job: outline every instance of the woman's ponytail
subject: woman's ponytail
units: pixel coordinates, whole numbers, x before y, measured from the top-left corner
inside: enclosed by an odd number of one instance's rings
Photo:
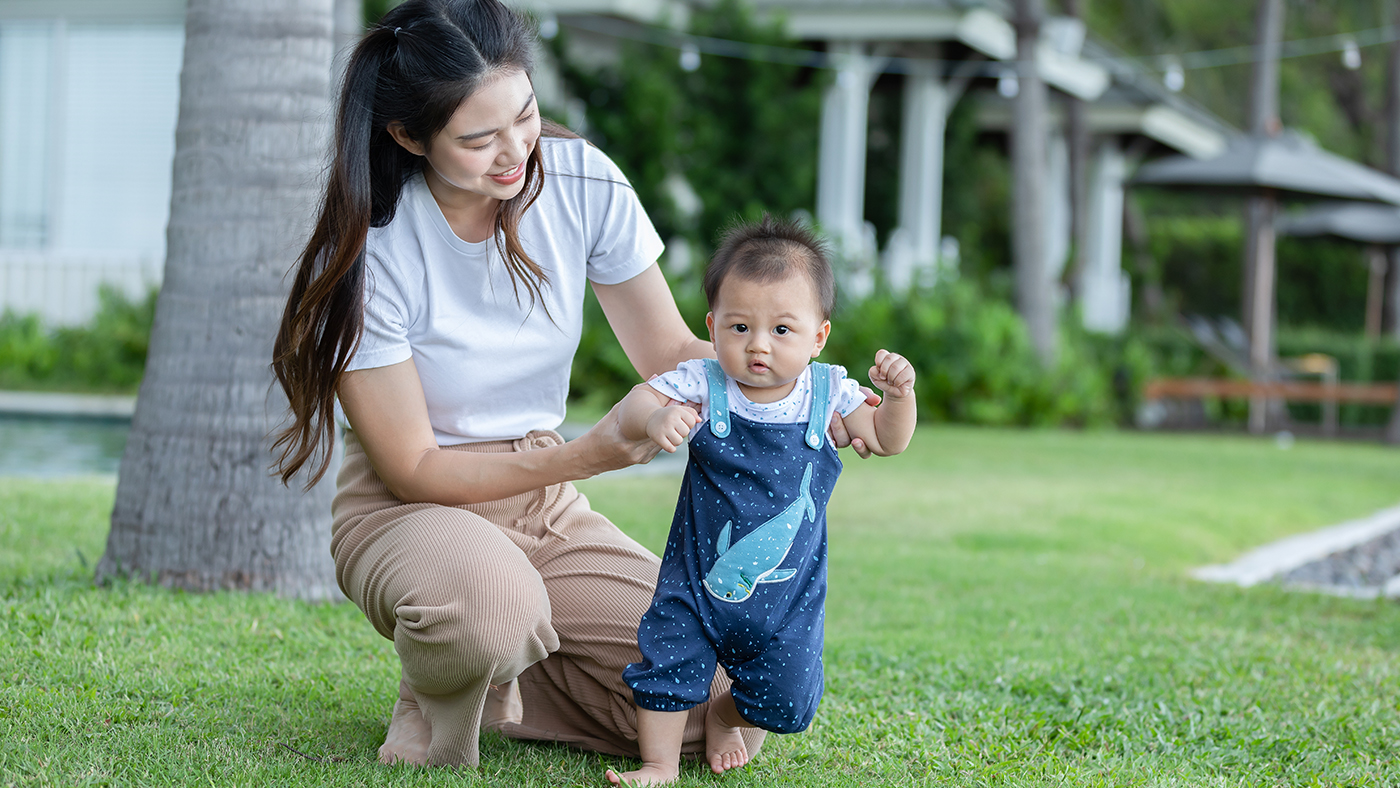
[[[309,461],[312,465],[308,488],[321,479],[329,464],[335,438],[334,403],[338,383],[357,347],[363,329],[364,253],[366,238],[376,210],[372,171],[372,142],[375,132],[375,99],[384,62],[393,55],[395,43],[393,31],[381,28],[368,32],[347,66],[334,133],[334,154],[318,219],[300,259],[275,343],[272,368],[289,401],[293,423],[277,433],[272,449],[279,455],[274,466],[285,484]]]

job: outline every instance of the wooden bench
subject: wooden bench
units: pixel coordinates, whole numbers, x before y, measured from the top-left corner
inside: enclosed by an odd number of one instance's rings
[[[1337,403],[1347,403],[1395,406],[1400,387],[1395,384],[1293,381],[1279,381],[1261,382],[1237,379],[1183,378],[1160,378],[1148,381],[1144,386],[1143,397],[1146,402],[1164,399],[1195,399],[1208,397],[1238,399],[1260,398],[1299,402],[1315,402],[1324,404],[1324,433],[1330,436],[1337,433]]]

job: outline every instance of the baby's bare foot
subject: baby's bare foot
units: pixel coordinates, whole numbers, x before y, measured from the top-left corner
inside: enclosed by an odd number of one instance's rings
[[[414,765],[425,765],[431,738],[431,728],[415,701],[401,698],[396,701],[385,739],[378,752],[380,762],[386,764],[404,763]]]
[[[678,766],[667,767],[654,764],[645,764],[640,769],[619,774],[610,769],[605,773],[609,783],[615,786],[653,786],[669,784],[677,780],[679,771]]]
[[[712,703],[707,711],[706,718],[706,758],[714,774],[720,774],[727,770],[744,766],[750,759],[739,728],[726,725],[719,717],[717,711],[718,703]]]

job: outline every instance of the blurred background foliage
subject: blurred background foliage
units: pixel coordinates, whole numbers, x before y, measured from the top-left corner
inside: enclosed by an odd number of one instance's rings
[[[46,327],[35,314],[0,313],[0,389],[83,391],[106,393],[135,393],[143,374],[158,290],[152,288],[143,299],[131,299],[111,287],[103,286],[99,293],[100,309],[88,324],[81,326]]]
[[[703,256],[726,225],[737,218],[756,219],[766,211],[781,215],[811,208],[814,204],[822,91],[830,75],[812,68],[713,56],[702,57],[694,70],[684,69],[674,49],[632,42],[624,43],[617,63],[589,70],[567,59],[567,27],[550,42],[569,92],[586,103],[586,135],[613,158],[629,177],[663,238],[685,238]],[[721,0],[695,10],[687,28],[695,35],[774,46],[795,46],[778,19],[760,24],[749,7],[736,0]],[[688,207],[675,191],[682,178],[699,203]]]
[[[840,301],[825,361],[842,364],[861,381],[876,349],[885,346],[910,356],[918,367],[921,414],[925,419],[990,424],[1131,424],[1143,380],[1160,375],[1227,376],[1230,371],[1202,351],[1179,323],[1178,315],[1238,316],[1241,288],[1242,206],[1239,200],[1143,190],[1128,195],[1146,230],[1140,246],[1125,236],[1124,265],[1134,280],[1134,323],[1125,337],[1090,336],[1064,319],[1062,356],[1052,370],[1035,364],[1023,326],[1010,303],[1010,169],[1004,137],[979,131],[975,91],[958,103],[948,121],[945,162],[944,232],[960,242],[959,277],[898,299],[881,289],[864,302]],[[710,247],[728,222],[769,212],[786,217],[814,207],[821,93],[831,76],[823,70],[706,55],[687,71],[672,48],[627,42],[617,63],[595,68],[566,58],[568,26],[547,45],[560,66],[569,92],[582,102],[585,133],[615,160],[631,180],[663,238],[686,241],[696,261],[687,269],[667,271],[683,315],[701,337],[706,308],[697,281]],[[1363,249],[1342,242],[1282,238],[1278,245],[1280,355],[1326,352],[1339,360],[1344,381],[1395,381],[1400,374],[1400,346],[1391,340],[1369,341],[1361,335],[1367,274]],[[155,298],[133,301],[108,291],[100,314],[86,327],[48,328],[32,316],[0,316],[0,388],[133,391],[139,382]],[[1347,69],[1335,53],[1283,60],[1281,98],[1284,124],[1312,135],[1326,148],[1383,167],[1385,48],[1368,47],[1358,70]],[[1253,41],[1255,4],[1197,0],[1091,0],[1082,3],[1091,32],[1126,52],[1145,55],[1226,48]],[[883,245],[896,223],[901,78],[883,74],[871,93],[865,210]],[[585,331],[574,364],[572,395],[594,406],[611,405],[637,378],[590,294]],[[1368,0],[1287,0],[1285,40],[1381,27],[1386,4]],[[782,46],[800,46],[783,33],[781,20],[761,20],[740,0],[721,0],[696,10],[687,28],[698,35]],[[1243,126],[1250,65],[1187,71],[1184,94],[1232,123]],[[1342,409],[1343,424],[1382,424],[1386,408],[1349,406]],[[1208,403],[1217,424],[1241,419],[1242,403]],[[394,0],[366,0],[366,20],[373,24]],[[554,118],[567,122],[568,108],[545,107]],[[1315,408],[1293,407],[1299,418],[1315,419]]]

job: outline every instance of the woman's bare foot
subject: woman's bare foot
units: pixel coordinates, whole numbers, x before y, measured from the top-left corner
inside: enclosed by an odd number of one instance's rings
[[[421,766],[426,764],[431,735],[431,727],[424,717],[416,701],[400,697],[395,704],[385,740],[378,751],[379,761],[386,764],[402,763]]]
[[[713,772],[718,775],[725,771],[743,766],[749,761],[749,756],[739,728],[728,725],[721,719],[720,712],[721,702],[713,702],[706,713],[706,758]]]
[[[487,692],[481,721],[481,730],[496,731],[510,724],[521,724],[523,717],[523,704],[517,679],[500,685],[490,685]]]
[[[669,784],[675,781],[678,777],[679,772],[678,765],[667,767],[661,765],[644,763],[641,769],[620,774],[610,769],[605,773],[610,784],[617,786],[653,786]]]

